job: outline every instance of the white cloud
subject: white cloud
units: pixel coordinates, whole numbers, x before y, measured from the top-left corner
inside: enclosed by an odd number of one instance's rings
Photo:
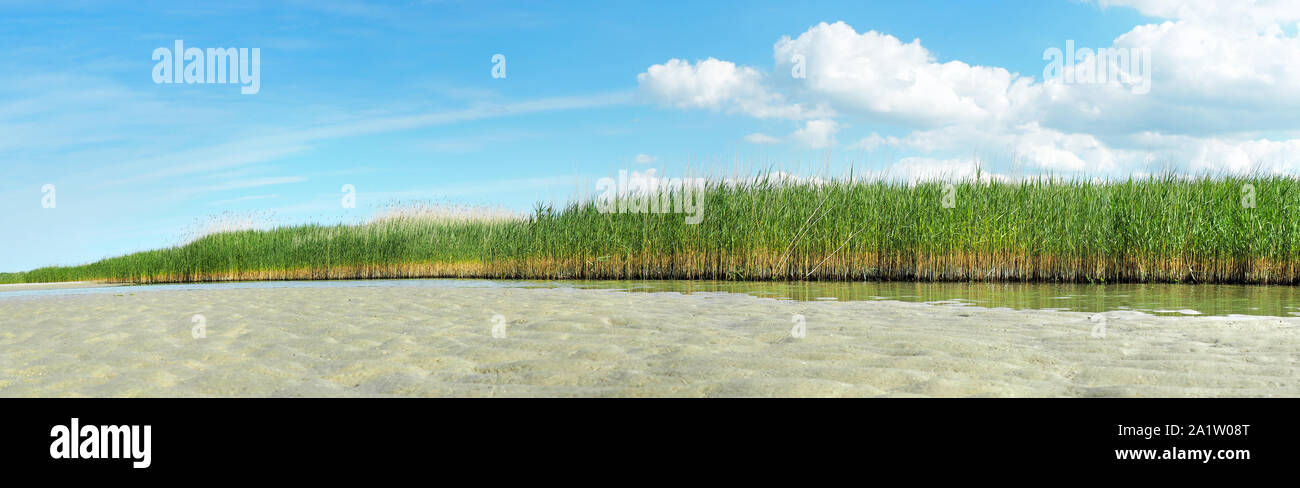
[[[838,125],[834,120],[826,119],[807,120],[804,127],[794,132],[790,135],[791,139],[798,141],[810,148],[816,149],[825,148],[835,144],[835,135],[838,131]]]
[[[694,65],[679,59],[671,59],[666,64],[652,66],[638,77],[641,87],[652,96],[667,104],[682,108],[704,108],[721,109],[723,105],[739,99],[768,97],[760,84],[763,76],[754,68],[738,67],[733,63],[710,58]]]
[[[972,123],[1005,118],[1032,99],[1031,80],[1019,77],[1002,68],[974,66],[958,61],[940,63],[916,40],[906,44],[891,35],[870,31],[860,34],[843,22],[817,24],[796,38],[783,37],[774,46],[775,72],[781,73],[790,71],[795,54],[805,56],[806,67],[805,89],[808,97],[825,102],[839,111],[855,113],[917,126],[933,126],[954,123]]]
[[[1134,135],[1133,140],[1145,147],[1155,148],[1162,160],[1168,160],[1191,172],[1226,172],[1235,173],[1261,171],[1268,173],[1300,173],[1300,139],[1278,141],[1265,139],[1218,137],[1203,138],[1147,132]]]
[[[781,141],[774,137],[761,133],[752,133],[744,137],[745,141],[755,144],[773,144]]]
[[[743,113],[759,118],[787,118],[801,125],[787,138],[810,148],[832,147],[842,127],[838,120],[850,117],[909,131],[905,136],[860,135],[849,148],[871,150],[886,146],[909,151],[907,172],[922,164],[950,165],[961,154],[993,154],[1026,168],[1097,175],[1141,172],[1152,157],[1177,159],[1185,168],[1206,171],[1300,171],[1300,139],[1287,139],[1300,133],[1300,36],[1287,34],[1281,23],[1300,21],[1300,2],[1264,0],[1098,0],[1103,7],[1130,6],[1148,15],[1172,19],[1157,24],[1139,25],[1116,38],[1110,46],[1075,46],[1094,50],[1102,48],[1150,49],[1151,69],[1150,74],[1151,90],[1143,95],[1117,79],[1093,84],[1066,84],[1059,80],[1036,80],[1037,72],[1022,76],[1002,68],[939,60],[917,40],[906,42],[875,30],[860,33],[844,22],[816,24],[796,37],[783,37],[774,44],[772,74],[712,58],[694,65],[678,60],[654,66],[638,77],[642,90],[664,105]],[[797,56],[803,56],[804,80],[789,76]],[[757,134],[746,140],[771,142]],[[1042,48],[1066,48],[1066,37],[1057,45]]]
[[[1097,0],[1102,7],[1113,7],[1117,6],[1132,7],[1145,15],[1170,19],[1183,19],[1206,23],[1230,24],[1239,26],[1266,27],[1275,25],[1279,23],[1300,21],[1300,3],[1290,0]]]
[[[941,152],[946,149],[959,148],[967,152],[975,152],[1029,167],[1049,170],[1099,172],[1111,171],[1118,168],[1119,160],[1128,157],[1136,157],[1136,153],[1123,152],[1109,148],[1091,134],[1067,133],[1042,127],[1036,123],[1028,123],[1004,129],[958,125],[932,130],[915,131],[902,138],[890,138],[881,142],[894,146],[912,149],[925,153]]]
[[[658,157],[645,154],[637,154],[633,160],[638,164],[650,164],[658,161]]]
[[[879,147],[886,145],[898,145],[898,140],[893,137],[886,138],[881,136],[877,133],[874,132],[867,136],[850,145],[850,148],[865,149],[863,150],[872,151]]]
[[[818,115],[819,111],[807,111],[797,104],[785,104],[781,95],[768,90],[759,71],[750,67],[738,66],[731,62],[710,58],[693,64],[679,59],[672,59],[663,64],[650,66],[647,71],[638,75],[638,82],[642,94],[657,103],[678,108],[698,108],[741,113],[760,118],[781,118],[798,119]]]
[[[1300,172],[1300,140],[1294,139],[1285,141],[1251,140],[1235,142],[1214,138],[1190,144],[1194,153],[1186,158],[1191,170],[1241,172],[1261,170],[1267,172]]]
[[[1113,41],[1113,48],[1148,49],[1152,58],[1150,94],[1135,96],[1115,85],[1064,85],[1057,81],[1045,83],[1041,100],[1036,101],[1044,125],[1071,131],[1126,133],[1148,130],[1193,135],[1300,128],[1300,38],[1285,35],[1281,30],[1262,31],[1225,24],[1183,19],[1136,27]]]
[[[975,176],[978,165],[977,161],[973,159],[937,159],[918,157],[907,157],[899,160],[890,166],[882,173],[882,177],[912,182],[923,181],[947,181],[970,180]],[[981,174],[981,179],[987,179],[988,174]]]

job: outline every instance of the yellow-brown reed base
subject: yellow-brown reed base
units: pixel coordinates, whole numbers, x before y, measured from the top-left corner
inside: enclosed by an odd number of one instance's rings
[[[863,254],[826,257],[807,255],[784,258],[778,253],[758,251],[732,254],[684,254],[665,256],[617,256],[514,259],[486,262],[445,262],[397,263],[336,266],[325,265],[288,269],[261,269],[183,274],[146,274],[135,277],[115,277],[104,281],[122,283],[160,283],[281,280],[327,280],[433,278],[537,279],[546,280],[623,280],[694,279],[717,280],[839,280],[1075,282],[1120,282],[1300,284],[1300,263],[1248,258],[1223,258],[1197,261],[1180,257],[1152,258],[1125,257],[1067,258],[1005,254]]]

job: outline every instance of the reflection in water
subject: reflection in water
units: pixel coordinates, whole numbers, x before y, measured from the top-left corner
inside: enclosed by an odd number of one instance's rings
[[[707,281],[587,281],[563,283],[585,287],[621,289],[636,292],[734,292],[763,297],[804,301],[821,300],[855,301],[884,299],[914,302],[963,304],[985,307],[1002,307],[1016,309],[1055,309],[1088,312],[1133,310],[1162,315],[1227,315],[1232,314],[1282,316],[1300,315],[1300,287],[1283,286],[1232,285],[1128,284],[962,283],[906,282],[729,282]]]
[[[802,301],[831,300],[845,301],[882,300],[953,304],[1020,309],[1052,309],[1089,312],[1132,310],[1162,315],[1231,315],[1300,316],[1300,287],[1248,285],[1112,284],[1102,285],[1027,283],[848,282],[763,282],[677,281],[523,281],[468,279],[408,279],[402,280],[277,281],[118,286],[47,289],[0,289],[0,299],[39,296],[105,293],[122,294],[156,291],[187,291],[246,288],[421,287],[501,287],[544,288],[567,287],[623,290],[633,292],[718,292],[741,293],[761,297]]]

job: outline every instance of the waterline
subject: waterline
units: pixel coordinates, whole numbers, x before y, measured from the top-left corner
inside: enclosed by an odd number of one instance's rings
[[[61,285],[51,288],[27,289],[0,289],[0,299],[19,297],[108,293],[124,294],[165,291],[244,289],[383,287],[506,288],[570,288],[601,289],[640,293],[734,293],[781,300],[804,301],[866,301],[889,300],[940,305],[969,306],[1023,310],[1052,310],[1086,312],[1135,311],[1156,315],[1180,316],[1217,315],[1300,316],[1300,288],[1289,286],[1186,284],[1092,284],[897,282],[764,282],[685,280],[625,281],[555,281],[456,279],[398,279],[381,280],[266,281],[107,286],[90,283]]]

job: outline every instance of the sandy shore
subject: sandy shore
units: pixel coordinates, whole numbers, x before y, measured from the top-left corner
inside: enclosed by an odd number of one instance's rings
[[[894,302],[791,302],[734,294],[629,293],[599,290],[496,288],[354,287],[198,290],[0,298],[0,396],[917,396],[1300,396],[1300,318],[1256,317],[1157,317],[1134,312],[1086,313],[993,309]],[[805,317],[806,337],[791,337],[797,314]],[[196,313],[206,326],[206,338],[193,338]],[[1105,338],[1093,335],[1104,322]]]

